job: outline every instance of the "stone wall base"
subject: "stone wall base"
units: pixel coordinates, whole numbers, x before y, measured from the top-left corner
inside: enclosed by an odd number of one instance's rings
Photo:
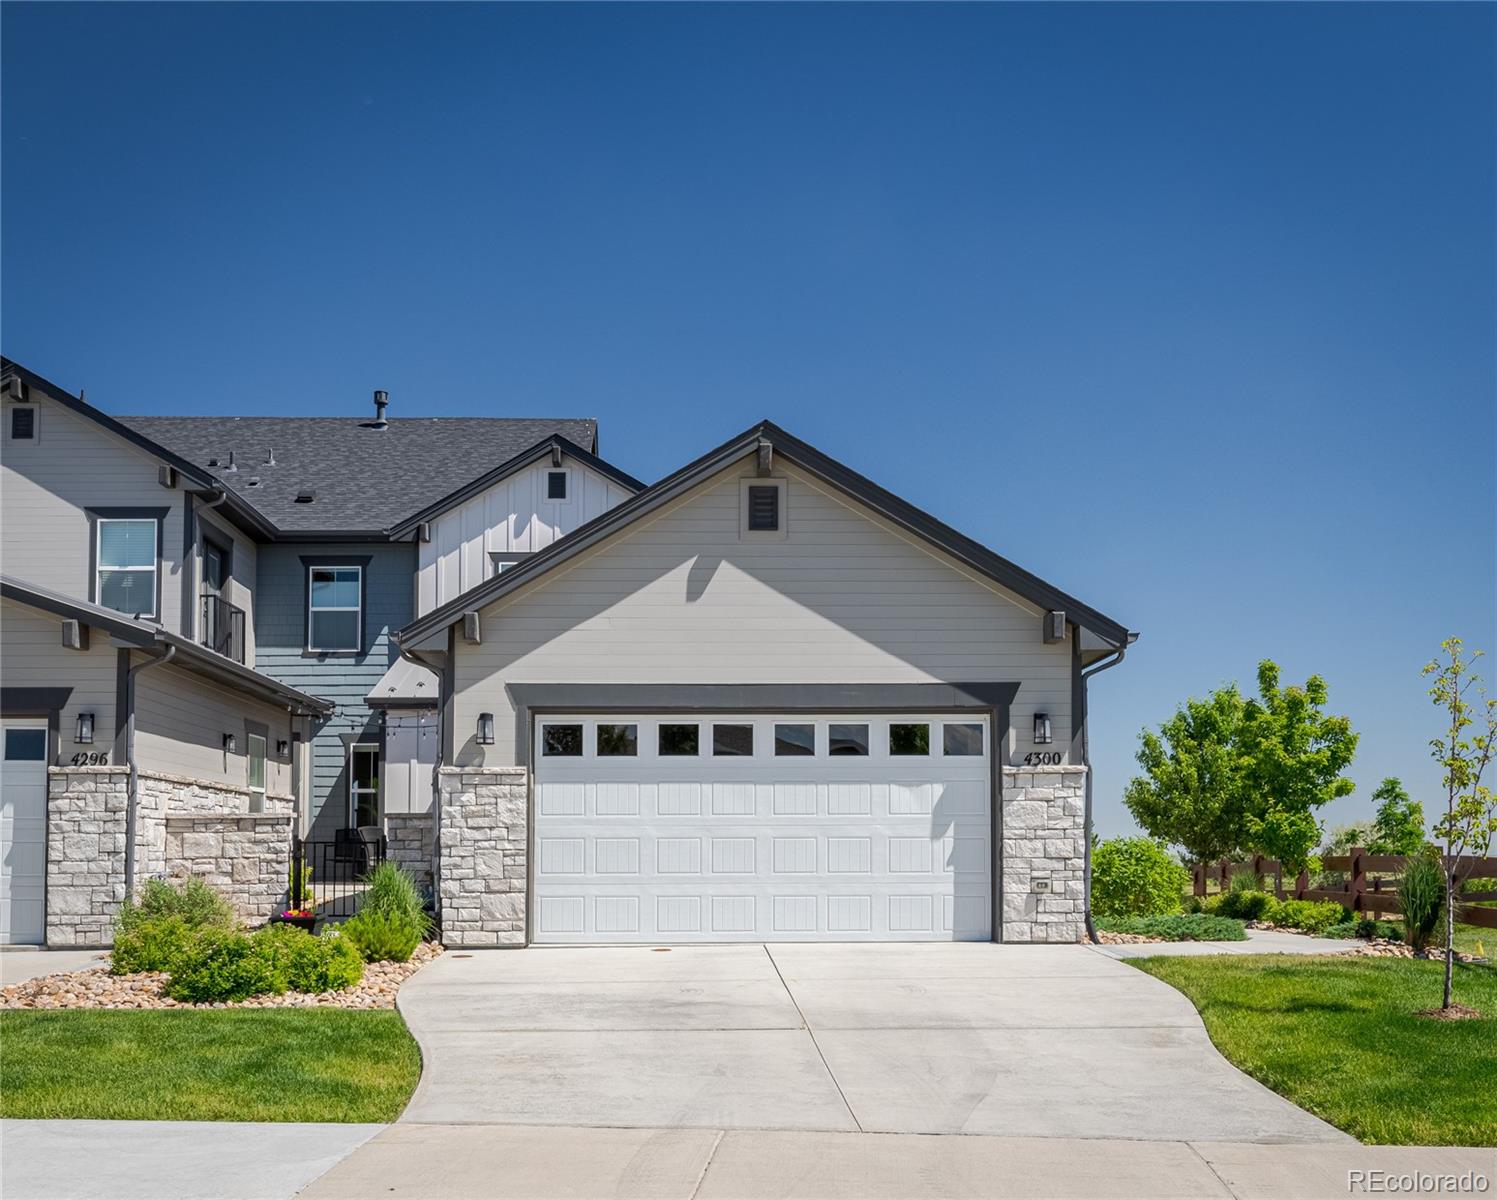
[[[1066,765],[1062,766],[1003,768],[1001,933],[1003,942],[1077,942],[1084,932],[1084,794],[1087,767]]]
[[[439,794],[436,830],[436,867],[438,910],[444,944],[450,947],[522,946],[526,942],[526,923],[528,819],[528,774],[525,768],[443,768],[438,769]]]
[[[436,816],[434,812],[412,814],[385,814],[385,830],[387,845],[387,859],[413,875],[421,887],[434,896]]]
[[[167,878],[178,880],[190,877],[200,879],[231,902],[240,921],[259,925],[284,908],[288,895],[293,816],[279,813],[234,814],[168,813],[165,818],[165,854]]]

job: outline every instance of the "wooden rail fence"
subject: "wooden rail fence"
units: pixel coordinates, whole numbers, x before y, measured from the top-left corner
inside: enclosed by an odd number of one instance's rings
[[[1347,882],[1339,889],[1311,888],[1309,873],[1302,871],[1286,885],[1282,863],[1258,854],[1247,860],[1197,864],[1192,871],[1194,896],[1205,897],[1212,893],[1209,885],[1214,883],[1218,892],[1228,890],[1233,874],[1250,871],[1260,879],[1271,880],[1273,894],[1280,899],[1297,899],[1338,902],[1357,916],[1398,915],[1400,910],[1397,894],[1397,878],[1407,861],[1406,856],[1372,854],[1363,848],[1353,846],[1347,854],[1322,857],[1322,871],[1345,873]],[[1476,902],[1497,900],[1497,891],[1468,892],[1459,897],[1458,921],[1479,927],[1497,929],[1497,908],[1485,907]],[[1497,877],[1497,857],[1462,856],[1456,861],[1460,880]]]

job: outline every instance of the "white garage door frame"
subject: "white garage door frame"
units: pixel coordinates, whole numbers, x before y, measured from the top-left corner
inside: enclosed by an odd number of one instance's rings
[[[916,713],[936,719],[982,718],[987,727],[990,935],[992,941],[1002,941],[1002,769],[1009,741],[1011,705],[1019,684],[983,681],[946,684],[715,685],[601,684],[510,684],[507,689],[515,708],[517,765],[530,766],[540,722],[559,716],[580,716],[594,720],[625,715],[707,720],[712,717],[777,715],[819,720],[847,714],[876,718]],[[537,941],[537,818],[535,770],[531,769],[527,853],[526,942]]]

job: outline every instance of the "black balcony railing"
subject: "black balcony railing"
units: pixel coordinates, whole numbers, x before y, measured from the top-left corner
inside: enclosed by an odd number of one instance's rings
[[[201,597],[201,643],[221,655],[240,663],[245,662],[245,611],[213,593],[204,593]]]

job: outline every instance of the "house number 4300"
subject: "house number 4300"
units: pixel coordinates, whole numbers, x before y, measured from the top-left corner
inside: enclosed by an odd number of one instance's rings
[[[1031,752],[1024,757],[1024,765],[1059,765],[1061,761],[1061,754],[1057,752]]]

